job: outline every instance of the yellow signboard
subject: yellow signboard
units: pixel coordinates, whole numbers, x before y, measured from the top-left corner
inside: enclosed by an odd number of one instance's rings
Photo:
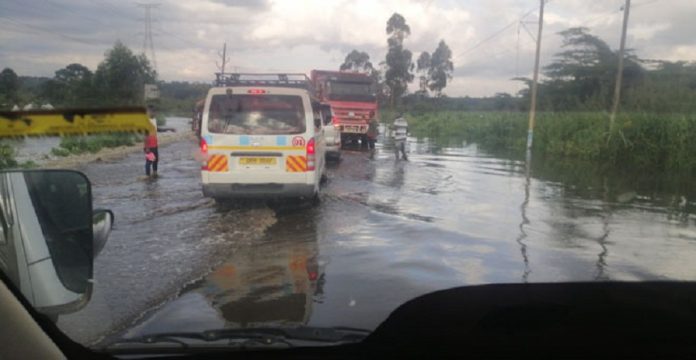
[[[154,132],[155,128],[151,123],[145,108],[116,108],[114,109],[75,109],[40,111],[18,111],[0,112],[0,137],[47,136],[80,135],[117,132],[144,133]]]

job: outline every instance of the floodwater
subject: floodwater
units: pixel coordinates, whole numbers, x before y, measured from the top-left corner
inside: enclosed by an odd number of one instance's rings
[[[416,296],[441,289],[476,284],[499,283],[669,279],[692,280],[696,277],[696,227],[693,190],[688,182],[666,174],[605,170],[580,162],[561,163],[535,158],[527,168],[525,161],[487,154],[473,145],[456,144],[445,147],[411,139],[409,162],[395,162],[391,151],[380,144],[374,161],[363,151],[345,151],[341,162],[330,166],[320,205],[315,207],[295,201],[271,204],[255,203],[220,205],[201,196],[195,143],[184,141],[161,148],[161,179],[142,182],[142,154],[134,154],[121,161],[89,165],[85,171],[94,184],[95,207],[114,209],[117,224],[104,250],[95,263],[95,293],[87,308],[59,319],[59,326],[78,341],[92,344],[147,333],[202,330],[226,327],[315,325],[319,326],[346,326],[373,329],[400,304]]]

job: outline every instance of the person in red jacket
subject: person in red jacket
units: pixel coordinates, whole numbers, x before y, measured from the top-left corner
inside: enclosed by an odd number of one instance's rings
[[[156,120],[151,116],[153,116],[151,111],[149,111],[151,117],[150,120],[156,130],[146,135],[144,141],[144,151],[146,155],[145,171],[147,176],[151,176],[151,169],[152,171],[152,177],[157,177],[159,157],[158,149],[157,132]],[[150,154],[154,155],[154,160],[153,158]]]

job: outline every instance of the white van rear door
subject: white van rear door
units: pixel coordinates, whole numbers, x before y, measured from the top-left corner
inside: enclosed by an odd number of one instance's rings
[[[312,122],[308,96],[300,90],[270,88],[266,89],[244,88],[234,88],[227,93],[213,94],[210,98],[205,131],[203,137],[208,145],[209,161],[208,171],[212,173],[219,172],[230,172],[242,177],[246,174],[269,174],[303,173],[306,169],[305,147],[312,130],[311,126]]]

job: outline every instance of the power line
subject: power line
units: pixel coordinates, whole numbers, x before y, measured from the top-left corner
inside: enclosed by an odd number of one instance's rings
[[[155,29],[156,32],[173,37],[177,39],[182,42],[186,43],[191,46],[195,47],[199,47],[200,45],[181,36],[171,32],[165,30],[161,28],[157,29]]]
[[[153,65],[153,69],[157,72],[157,63],[156,58],[153,38],[152,31],[152,24],[151,9],[159,7],[160,4],[156,3],[140,3],[136,6],[144,8],[145,13],[144,24],[145,28],[144,35],[144,39],[142,51],[145,55],[148,49],[150,53],[150,59]]]
[[[526,17],[535,11],[536,7],[528,11],[518,19],[515,20],[506,25],[502,28],[469,48],[458,54],[456,57],[460,57],[465,55],[475,50],[484,44],[500,35],[515,25],[516,25]]]
[[[118,8],[113,6],[109,3],[105,1],[89,0],[91,2],[96,5],[106,8],[107,8],[115,12],[120,12],[124,14],[125,14],[124,9],[122,8]],[[129,17],[125,17],[123,18],[127,18]]]
[[[657,2],[659,2],[662,0],[651,0],[642,3],[634,4],[631,6],[633,9],[647,5],[653,4]]]
[[[0,16],[4,23],[14,24],[17,27],[34,30],[33,31],[60,37],[81,44],[94,46],[95,45],[100,45],[98,41],[84,39],[65,34],[51,30],[38,26],[13,19],[8,18],[3,16]]]

